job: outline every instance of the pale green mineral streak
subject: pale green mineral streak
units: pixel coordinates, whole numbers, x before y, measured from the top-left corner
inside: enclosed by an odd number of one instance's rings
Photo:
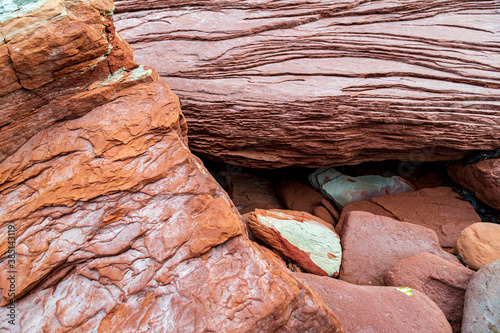
[[[340,241],[336,234],[327,228],[318,224],[299,222],[292,219],[294,217],[278,213],[278,215],[283,215],[283,219],[274,218],[267,216],[258,216],[258,221],[263,224],[278,231],[290,243],[306,253],[310,253],[310,257],[313,262],[330,276],[339,271],[341,260],[341,250]],[[327,253],[333,254],[336,258],[329,258]]]
[[[408,287],[400,287],[395,289],[409,296],[412,296],[412,289]]]
[[[149,70],[144,69],[143,65],[140,65],[140,66],[129,72],[128,72],[123,68],[121,68],[112,74],[108,76],[108,78],[102,81],[97,87],[99,87],[110,84],[116,82],[120,80],[128,73],[130,76],[130,81],[143,79],[144,78],[150,76],[152,73],[152,69],[147,69]]]
[[[0,23],[27,13],[34,10],[41,8],[48,0],[0,0]]]

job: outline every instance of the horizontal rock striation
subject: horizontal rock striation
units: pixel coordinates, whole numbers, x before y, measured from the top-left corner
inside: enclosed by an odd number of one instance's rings
[[[194,151],[228,162],[252,167],[313,166],[330,166],[391,159],[426,161],[459,159],[471,150],[500,148],[500,33],[498,25],[500,5],[499,1],[353,1],[260,0],[256,1],[160,1],[118,0],[115,21],[118,31],[131,44],[137,61],[154,67],[180,97],[189,127],[190,145]]]
[[[201,163],[188,149],[185,122],[178,99],[153,69],[137,65],[133,60],[130,48],[115,32],[112,20],[113,2],[104,0],[47,0],[17,2],[0,14],[1,112],[0,119],[0,220],[0,314],[0,331],[21,332],[152,332],[319,331],[342,332],[340,322],[319,297],[300,279],[286,273],[286,267],[267,252],[261,252],[243,234],[244,228],[234,206]],[[14,324],[8,322],[8,305],[15,304]]]

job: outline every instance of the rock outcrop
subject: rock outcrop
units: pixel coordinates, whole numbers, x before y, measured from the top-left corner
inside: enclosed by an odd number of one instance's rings
[[[339,321],[321,299],[300,279],[285,272],[285,266],[271,254],[261,251],[242,235],[244,228],[232,203],[187,146],[186,125],[177,98],[152,68],[137,65],[133,60],[130,48],[115,32],[112,20],[113,2],[104,0],[47,0],[12,2],[1,15],[0,70],[0,102],[2,106],[0,126],[0,227],[4,232],[0,242],[0,316],[4,319],[14,311],[14,326],[6,320],[0,321],[0,329],[15,332],[104,332],[283,331],[318,331],[342,332]]]
[[[394,159],[426,161],[459,159],[471,150],[500,148],[500,85],[498,49],[500,34],[498,27],[500,5],[499,1],[415,1],[295,0],[159,1],[117,0],[116,24],[121,34],[132,46],[136,59],[155,68],[181,98],[189,127],[190,145],[195,151],[235,164],[257,167],[277,167],[289,165],[330,166]]]

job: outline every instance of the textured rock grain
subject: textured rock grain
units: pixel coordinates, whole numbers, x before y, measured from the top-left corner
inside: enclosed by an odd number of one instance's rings
[[[500,43],[500,4],[497,0],[481,1],[412,1],[299,0],[157,1],[117,0],[116,24],[119,31],[132,47],[137,60],[155,68],[181,98],[190,130],[190,145],[196,151],[236,164],[258,167],[277,167],[289,165],[318,166],[344,165],[376,160],[399,159],[424,161],[460,159],[467,151],[500,147],[500,56],[497,48]]]
[[[15,227],[16,326],[1,319],[0,330],[14,332],[157,332],[314,331],[325,329],[332,332],[341,332],[340,323],[319,297],[302,281],[285,272],[286,267],[267,252],[260,252],[242,233],[244,228],[232,203],[203,166],[187,147],[186,126],[177,98],[152,68],[139,66],[133,61],[129,46],[115,33],[111,17],[112,1],[75,1],[49,0],[29,3],[10,17],[3,14],[0,27],[3,39],[0,43],[1,78],[0,153],[0,228],[7,234],[9,226]],[[11,302],[7,275],[10,268],[7,236],[0,239],[0,305]],[[0,317],[7,318],[8,308],[0,307]]]

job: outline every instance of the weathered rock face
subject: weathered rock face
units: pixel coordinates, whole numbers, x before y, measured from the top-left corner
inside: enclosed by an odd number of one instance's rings
[[[464,313],[462,328],[462,333],[483,333],[500,332],[500,259],[485,266],[475,273],[470,282],[465,296]]]
[[[476,222],[481,222],[481,219],[470,203],[459,199],[460,196],[449,187],[440,187],[436,188],[428,188],[417,191],[384,196],[370,199],[366,201],[350,203],[345,206],[342,212],[342,215],[336,228],[339,233],[345,222],[345,216],[351,211],[366,211],[375,214],[390,217],[402,221],[417,224],[430,228],[436,232],[442,246],[450,248],[454,246],[459,237],[462,230]]]
[[[456,249],[467,265],[474,270],[478,270],[485,265],[489,263],[500,259],[500,225],[492,223],[475,223],[462,231],[456,245]]]
[[[341,331],[340,323],[319,297],[300,280],[285,272],[283,264],[268,253],[259,251],[242,233],[243,227],[233,205],[199,161],[187,148],[186,125],[176,97],[153,69],[135,65],[128,45],[115,34],[110,14],[113,8],[112,1],[74,1],[50,0],[26,2],[11,15],[1,15],[1,83],[0,222],[1,229],[15,234],[16,240],[9,244],[5,235],[0,242],[0,305],[11,303],[9,271],[15,270],[15,326],[0,320],[0,329],[15,332],[93,332],[240,331]],[[1,307],[0,316],[6,319],[10,309]]]
[[[384,277],[388,270],[398,261],[423,252],[434,254],[448,261],[459,263],[458,259],[452,255],[444,251],[440,246],[435,232],[428,228],[409,223],[397,221],[393,219],[364,212],[353,211],[346,216],[345,226],[340,234],[343,253],[341,272],[339,278],[348,282],[363,285],[384,285]]]
[[[453,164],[448,167],[448,173],[453,180],[475,193],[476,197],[484,203],[500,211],[500,159],[488,159],[465,167],[459,164]]]
[[[377,1],[333,0],[315,1],[297,0],[159,1],[117,0],[116,24],[121,34],[131,45],[138,60],[157,69],[181,98],[190,130],[190,144],[194,150],[236,164],[258,167],[276,167],[288,165],[327,166],[354,164],[365,161],[403,159],[424,161],[460,159],[468,150],[500,147],[500,79],[497,68],[499,60],[497,46],[500,41],[498,27],[500,3],[496,1]]]
[[[452,332],[451,328],[443,313],[435,303],[419,290],[412,290],[411,297],[394,287],[372,286],[356,286],[340,280],[303,273],[296,273],[318,292],[328,305],[339,317],[346,332],[371,332],[375,333],[398,332]]]
[[[252,233],[279,253],[293,260],[301,267],[309,272],[320,275],[338,276],[342,255],[342,251],[339,237],[332,226],[316,217],[310,214],[303,212],[280,210],[262,210],[258,209],[246,216],[245,220]]]
[[[421,291],[431,298],[439,307],[446,316],[452,327],[454,332],[460,333],[463,314],[464,297],[468,283],[474,272],[460,264],[454,264],[435,255],[427,253],[421,253],[399,261],[389,270],[385,276],[384,281],[387,286],[404,286]]]

